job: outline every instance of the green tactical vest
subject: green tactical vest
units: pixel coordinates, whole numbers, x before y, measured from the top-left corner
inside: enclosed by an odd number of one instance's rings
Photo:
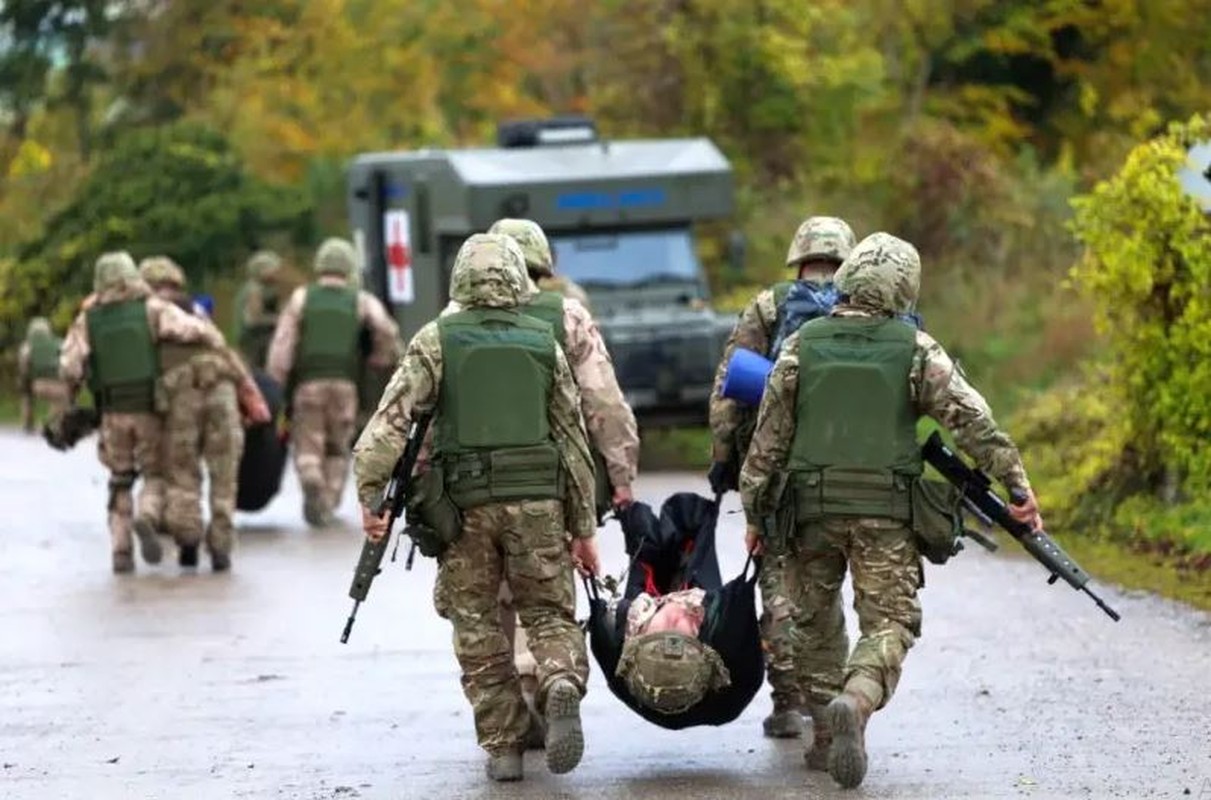
[[[59,360],[61,344],[61,340],[49,333],[39,332],[31,336],[29,340],[29,374],[34,380],[45,379],[59,379]]]
[[[563,497],[559,452],[551,435],[547,417],[556,362],[555,338],[550,325],[512,310],[472,309],[438,318],[443,364],[439,400],[435,448],[445,474],[445,485],[453,502],[463,510],[488,503]]]
[[[566,331],[564,315],[564,297],[561,293],[553,291],[542,291],[526,306],[521,308],[522,313],[550,324],[560,348],[566,351]]]
[[[314,284],[307,288],[301,324],[301,337],[298,344],[293,379],[296,384],[312,380],[331,379],[358,380],[360,361],[359,345],[360,325],[357,312],[358,295],[355,290],[345,287]]]
[[[794,489],[797,521],[807,521],[834,516],[886,518],[907,521],[911,519],[910,486],[923,470],[916,434],[918,415],[910,399],[908,377],[915,350],[915,329],[899,320],[826,317],[809,322],[799,329],[799,379],[796,412],[797,423],[788,464]]]
[[[86,319],[90,345],[90,385],[104,412],[135,413],[149,413],[154,411],[155,382],[158,375],[157,348],[147,319],[146,300],[141,298],[117,303],[99,304],[88,310]]]
[[[245,319],[246,299],[253,281],[249,281],[242,286],[236,296],[236,339],[241,352],[251,365],[262,369],[267,361],[268,352],[276,326],[274,322],[250,324]],[[279,296],[277,290],[267,283],[260,283],[261,304],[263,313],[271,315],[275,318],[279,312]]]

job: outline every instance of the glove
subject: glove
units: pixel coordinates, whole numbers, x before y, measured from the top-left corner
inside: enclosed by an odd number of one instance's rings
[[[256,384],[251,378],[245,378],[239,385],[237,391],[237,397],[241,413],[248,425],[265,424],[273,420],[264,398]]]
[[[739,468],[733,460],[726,461],[715,461],[709,469],[707,477],[713,492],[718,495],[723,494],[730,490],[738,490]]]

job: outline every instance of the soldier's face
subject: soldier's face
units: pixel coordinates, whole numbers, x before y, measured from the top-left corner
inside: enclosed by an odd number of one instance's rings
[[[647,627],[647,633],[664,632],[678,633],[691,637],[697,637],[702,620],[702,614],[692,612],[680,603],[667,603],[658,610]]]

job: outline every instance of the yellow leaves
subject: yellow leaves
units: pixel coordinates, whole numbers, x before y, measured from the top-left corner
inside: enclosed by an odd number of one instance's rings
[[[15,178],[36,174],[44,172],[50,168],[53,162],[53,156],[49,149],[33,139],[28,138],[21,142],[9,166],[8,177]]]

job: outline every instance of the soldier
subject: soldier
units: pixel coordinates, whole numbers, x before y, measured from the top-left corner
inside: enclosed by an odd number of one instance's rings
[[[525,314],[550,323],[571,367],[581,396],[581,409],[594,450],[599,454],[607,472],[611,507],[622,508],[633,502],[632,485],[638,470],[639,440],[635,418],[620,388],[602,336],[586,307],[571,291],[565,295],[555,290],[540,290],[525,307]],[[523,692],[531,711],[531,731],[527,739],[528,746],[540,747],[544,739],[541,718],[534,703],[536,687],[536,664],[528,650],[525,631],[516,627],[516,616],[506,592],[502,591],[502,625],[514,644],[516,667],[522,680]],[[488,233],[508,235],[516,241],[525,258],[526,280],[550,275],[551,253],[546,236],[537,222],[523,219],[501,219],[492,225]],[[582,294],[580,288],[568,281],[564,288],[571,287]],[[458,304],[453,302],[447,311],[458,310]]]
[[[797,268],[797,280],[782,282],[758,294],[741,315],[727,343],[715,379],[709,410],[713,441],[713,463],[709,477],[712,488],[717,494],[736,489],[740,465],[743,461],[755,420],[755,411],[722,396],[722,387],[728,364],[735,349],[743,347],[776,360],[781,345],[802,323],[827,313],[836,299],[832,276],[854,246],[855,238],[851,227],[840,218],[815,216],[807,218],[797,230],[787,254],[787,266]],[[762,634],[767,656],[767,675],[771,688],[773,711],[763,722],[764,735],[777,738],[799,738],[803,733],[802,713],[809,699],[803,695],[810,688],[797,685],[791,626],[794,612],[782,586],[784,580],[785,554],[769,552],[759,578],[762,600]],[[808,656],[839,669],[848,651],[848,639],[843,624],[834,628],[838,636]],[[839,598],[836,606],[825,611],[834,621],[843,619]]]
[[[542,291],[556,293],[577,301],[587,310],[591,310],[591,304],[587,292],[580,286],[565,276],[557,275],[554,270],[554,258],[545,234],[537,223],[530,220],[505,218],[498,221],[489,229],[488,233],[503,233],[513,236],[518,242],[526,256],[526,267],[530,277]]]
[[[203,529],[201,510],[201,460],[205,461],[209,482],[210,521],[205,530],[205,542],[214,572],[230,570],[238,470],[244,442],[241,405],[248,409],[249,422],[269,422],[269,410],[249,372],[237,354],[225,345],[221,350],[163,342],[159,349],[161,370],[160,383],[167,405],[164,423],[164,462],[166,466],[166,529],[179,546],[178,562],[181,567],[196,568]],[[183,270],[169,258],[160,255],[140,262],[140,274],[157,296],[189,312],[192,308]]]
[[[157,347],[161,342],[196,343],[221,348],[223,339],[211,325],[150,294],[128,252],[113,252],[102,255],[95,265],[94,295],[69,328],[60,361],[60,372],[72,400],[86,377],[102,415],[98,449],[99,460],[110,470],[108,516],[114,573],[128,573],[134,570],[131,529],[137,535],[143,560],[153,565],[163,557],[155,526],[162,518],[164,495],[162,460],[161,421],[156,412]],[[141,471],[144,479],[138,500],[138,514],[135,518],[131,489]]]
[[[1027,499],[1011,509],[1015,518],[1041,529],[1042,521],[1017,449],[996,424],[985,401],[936,341],[899,316],[913,311],[919,290],[920,259],[913,245],[884,233],[875,233],[858,243],[835,277],[843,299],[830,316],[807,323],[788,339],[768,380],[753,438],[740,476],[741,492],[749,524],[746,540],[751,552],[760,552],[762,541],[756,522],[789,502],[796,521],[785,586],[793,601],[797,659],[815,723],[826,722],[806,756],[811,769],[827,769],[842,787],[859,786],[867,770],[864,729],[871,714],[891,700],[906,653],[920,634],[921,610],[917,594],[923,571],[913,532],[910,498],[923,467],[915,429],[920,416],[928,415],[952,431],[958,445],[985,471]],[[844,622],[833,615],[847,566],[851,572],[861,636],[842,669],[819,671],[807,654],[834,646]]]
[[[35,407],[38,401],[47,403],[47,416],[54,419],[65,411],[68,404],[67,387],[59,377],[59,360],[62,341],[53,335],[48,319],[38,317],[31,320],[27,329],[27,335],[18,352],[18,377],[21,399],[21,416],[24,430],[28,433],[35,433]]]
[[[275,252],[263,250],[253,254],[246,263],[248,278],[236,295],[236,320],[237,342],[243,356],[254,369],[264,369],[271,340],[274,334],[280,309],[280,285],[282,270],[282,260]]]
[[[440,561],[434,596],[438,613],[451,621],[464,690],[472,706],[479,745],[488,752],[487,773],[494,780],[519,780],[522,776],[522,749],[529,718],[498,611],[498,593],[502,579],[509,585],[537,663],[539,705],[546,719],[546,762],[552,773],[567,773],[579,763],[584,747],[578,706],[587,684],[588,664],[583,634],[575,623],[574,564],[585,574],[597,573],[592,469],[574,379],[551,326],[517,312],[533,291],[521,278],[523,257],[514,240],[504,235],[476,234],[462,245],[453,268],[451,296],[463,309],[428,324],[413,338],[375,413],[355,447],[355,471],[366,533],[373,541],[385,534],[386,518],[371,514],[400,454],[413,416],[435,410],[434,453],[430,469],[462,516]]]
[[[332,237],[322,243],[315,257],[316,282],[296,290],[280,315],[269,353],[268,374],[280,384],[292,388],[292,433],[295,465],[305,496],[303,514],[310,526],[331,525],[347,479],[349,454],[358,412],[358,379],[361,371],[363,327],[370,332],[369,367],[386,368],[396,357],[398,328],[378,299],[366,292],[349,288],[350,275],[359,269],[357,253],[348,241]]]

